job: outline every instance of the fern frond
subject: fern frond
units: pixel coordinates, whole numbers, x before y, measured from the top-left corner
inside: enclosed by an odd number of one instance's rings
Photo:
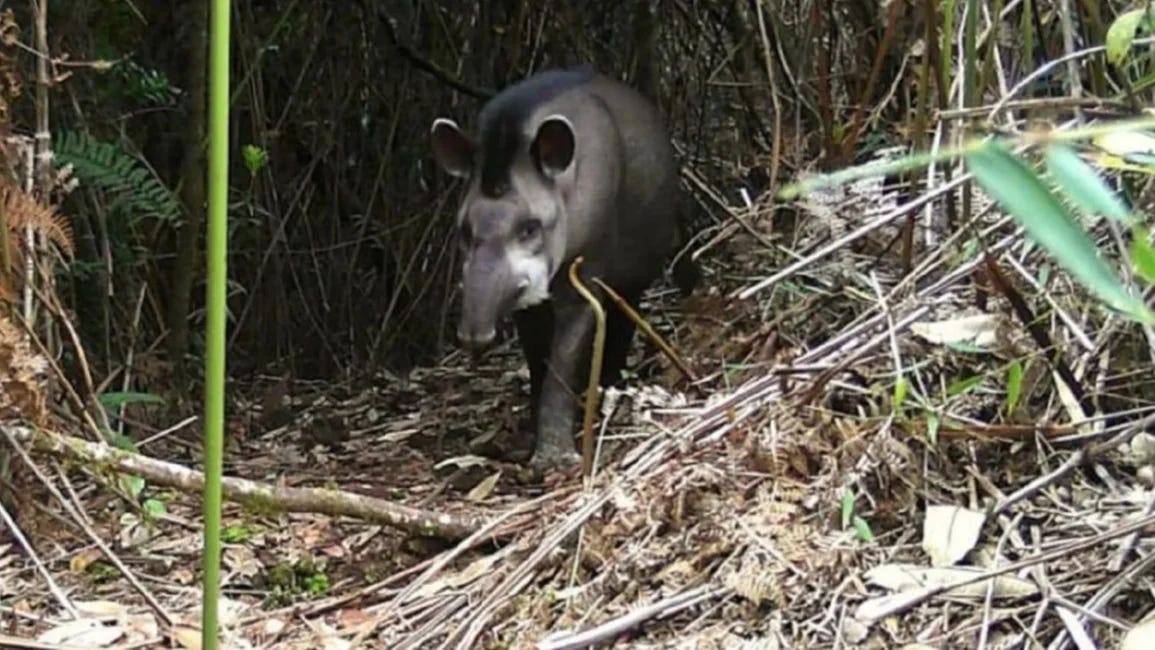
[[[11,232],[18,233],[27,226],[57,245],[70,259],[74,258],[74,244],[71,227],[67,220],[52,207],[44,204],[11,183],[1,183],[0,188],[0,207],[4,212],[4,219]]]
[[[115,145],[97,140],[83,132],[59,131],[55,134],[53,146],[55,157],[60,166],[70,165],[76,178],[96,186],[120,199],[130,211],[164,220],[179,220],[181,213],[181,205],[173,193],[145,166],[132,156]]]
[[[0,304],[16,304],[23,285],[23,269],[24,259],[19,231],[14,229],[0,229],[0,246],[7,250],[0,250]]]

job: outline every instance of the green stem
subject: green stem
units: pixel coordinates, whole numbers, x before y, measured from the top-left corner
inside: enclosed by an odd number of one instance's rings
[[[230,20],[231,0],[213,0],[210,23],[209,96],[209,125],[207,251],[205,398],[204,433],[205,437],[204,548],[204,593],[202,615],[202,647],[206,650],[216,650],[220,585],[221,523],[221,482],[223,450],[226,316],[228,155]]]

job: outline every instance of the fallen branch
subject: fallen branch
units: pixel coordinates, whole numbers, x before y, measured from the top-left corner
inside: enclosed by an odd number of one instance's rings
[[[467,536],[484,525],[484,521],[474,517],[426,511],[372,497],[326,488],[300,488],[272,486],[245,479],[227,477],[222,479],[223,497],[236,503],[254,503],[288,512],[312,512],[335,516],[351,516],[386,525],[419,535],[455,539]],[[203,490],[204,474],[172,463],[41,429],[37,431],[22,425],[0,425],[17,441],[32,444],[39,451],[105,467],[119,472],[137,475],[157,484],[195,493]]]

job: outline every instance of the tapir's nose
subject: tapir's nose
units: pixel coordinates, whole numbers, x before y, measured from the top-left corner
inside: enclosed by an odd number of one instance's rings
[[[461,325],[456,332],[459,340],[465,347],[476,350],[484,349],[492,343],[496,337],[496,333],[494,329],[478,330]]]

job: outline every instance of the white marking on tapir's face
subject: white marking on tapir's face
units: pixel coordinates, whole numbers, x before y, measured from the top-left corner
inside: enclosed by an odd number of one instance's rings
[[[508,252],[508,258],[511,274],[518,288],[522,290],[517,299],[514,309],[524,309],[542,303],[549,299],[549,285],[552,274],[544,250],[529,250],[517,243],[511,243]]]

